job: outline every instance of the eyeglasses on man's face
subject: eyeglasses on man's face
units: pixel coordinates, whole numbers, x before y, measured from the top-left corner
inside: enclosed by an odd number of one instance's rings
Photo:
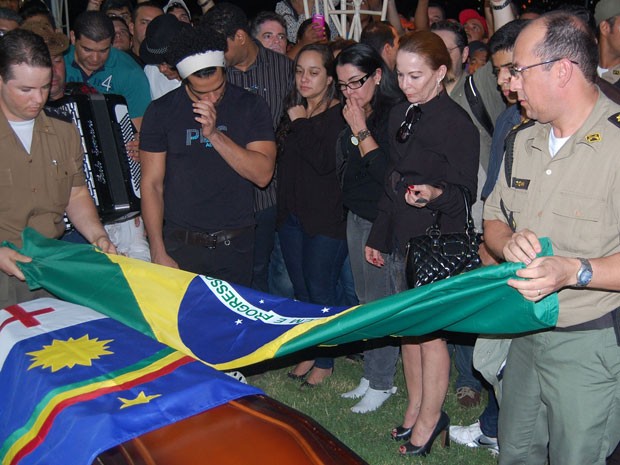
[[[351,81],[347,83],[339,82],[338,81],[337,86],[341,92],[343,92],[348,88],[352,90],[355,90],[361,88],[365,83],[374,73],[369,73],[359,79]]]
[[[560,57],[548,60],[538,63],[526,66],[517,67],[513,65],[509,66],[508,69],[510,73],[511,77],[515,78],[517,77],[521,77],[522,73],[527,70],[536,67],[549,64],[554,63],[563,59],[563,57]],[[579,63],[573,60],[569,60],[572,64],[578,65]]]
[[[420,120],[422,112],[418,105],[411,104],[408,109],[405,118],[397,132],[396,137],[397,142],[402,143],[406,142],[412,134],[415,124]]]

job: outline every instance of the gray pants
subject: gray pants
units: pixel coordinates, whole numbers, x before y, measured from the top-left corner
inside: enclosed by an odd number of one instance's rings
[[[606,456],[612,453],[620,438],[620,351],[613,328],[596,330],[565,332],[551,331],[515,338],[510,347],[503,382],[503,393],[499,423],[500,465],[545,465],[549,456],[549,465],[605,465]]]
[[[390,287],[387,265],[381,268],[372,265],[365,260],[364,250],[372,226],[371,222],[349,212],[347,220],[347,240],[356,293],[360,304],[367,303],[392,294]],[[399,350],[400,341],[396,339],[392,340],[369,341],[369,346],[375,347],[364,352],[364,378],[369,380],[370,388],[378,390],[387,390],[392,388],[394,379]]]

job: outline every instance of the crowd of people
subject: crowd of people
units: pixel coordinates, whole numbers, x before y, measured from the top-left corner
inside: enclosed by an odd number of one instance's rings
[[[337,24],[322,10],[306,13],[303,0],[281,0],[274,9],[250,18],[236,5],[222,1],[90,0],[65,35],[42,0],[0,0],[0,190],[0,239],[21,246],[21,231],[30,226],[49,237],[94,244],[102,250],[217,278],[265,292],[326,306],[363,304],[406,290],[407,242],[435,226],[445,233],[465,230],[470,210],[482,241],[478,252],[484,267],[514,261],[525,265],[508,284],[534,303],[558,292],[559,316],[556,328],[534,334],[505,336],[435,333],[420,337],[366,341],[364,353],[360,384],[341,397],[357,400],[350,410],[361,415],[378,409],[395,393],[394,376],[401,359],[408,399],[401,423],[386,435],[399,442],[401,455],[426,456],[436,440],[489,449],[502,464],[603,465],[620,442],[620,195],[617,148],[620,144],[620,1],[599,0],[593,11],[571,5],[547,12],[517,8],[511,0],[486,0],[482,13],[469,8],[450,19],[441,3],[418,0],[412,19],[398,13],[394,0],[385,0],[386,21],[368,13],[353,19],[363,27],[359,41],[338,36]],[[141,167],[141,208],[139,216],[102,224],[84,177],[82,145],[74,123],[61,108],[75,91],[124,96],[135,133],[124,149]],[[8,247],[0,247],[0,308],[45,295],[45,291],[29,291],[18,265],[31,259]],[[333,374],[334,354],[327,348],[306,352],[287,375],[303,389],[316,387]],[[479,421],[471,425],[453,425],[443,408],[454,360],[457,402],[467,408],[487,402]],[[539,257],[541,237],[550,237],[555,256]],[[382,1],[363,0],[362,9],[382,11]]]

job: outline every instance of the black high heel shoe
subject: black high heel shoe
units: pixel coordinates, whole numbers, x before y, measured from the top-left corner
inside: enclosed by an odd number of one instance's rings
[[[298,375],[292,372],[288,372],[287,375],[287,377],[293,380],[298,381],[304,381],[306,377],[310,371],[309,371],[304,374],[300,375]]]
[[[414,456],[425,456],[430,454],[433,443],[438,436],[441,435],[442,447],[449,447],[449,428],[450,420],[447,414],[443,411],[442,411],[439,419],[428,441],[423,446],[417,446],[409,442],[406,443],[400,446],[399,451],[401,455]]]
[[[407,428],[401,425],[396,427],[392,429],[391,434],[391,438],[396,441],[407,441],[410,439],[412,432],[413,427]]]

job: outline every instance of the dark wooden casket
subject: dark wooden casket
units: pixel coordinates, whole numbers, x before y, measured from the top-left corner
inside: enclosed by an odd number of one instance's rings
[[[143,435],[101,454],[93,464],[100,465],[237,465],[241,464],[264,465],[368,465],[366,462],[311,418],[267,396],[254,395],[235,400],[184,420]]]

